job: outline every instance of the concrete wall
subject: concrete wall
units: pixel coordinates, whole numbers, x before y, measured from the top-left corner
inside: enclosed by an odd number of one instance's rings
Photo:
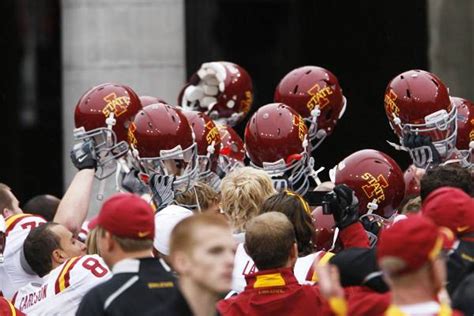
[[[430,40],[429,56],[430,60],[430,70],[439,76],[446,84],[450,89],[450,94],[456,96],[474,100],[474,1],[470,0],[428,0],[428,25]]]
[[[129,85],[140,95],[158,96],[171,103],[176,102],[177,95],[185,79],[184,20],[184,0],[62,0],[62,43],[63,83],[63,107],[64,180],[65,189],[76,171],[69,160],[69,152],[73,143],[72,132],[74,128],[73,114],[75,106],[79,98],[88,88],[103,82],[114,82]],[[108,180],[106,194],[114,193],[114,184]],[[92,213],[96,211],[100,203],[93,198]]]

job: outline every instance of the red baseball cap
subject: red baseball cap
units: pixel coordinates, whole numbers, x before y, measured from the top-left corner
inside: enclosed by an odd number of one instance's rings
[[[403,264],[395,271],[388,271],[392,274],[400,275],[416,271],[421,268],[424,264],[435,259],[443,248],[452,245],[452,234],[447,234],[439,229],[429,218],[417,214],[407,216],[407,218],[399,221],[382,231],[377,247],[377,260],[380,266],[383,270],[385,259],[390,258],[399,259]]]
[[[423,202],[422,209],[422,213],[433,221],[436,225],[449,228],[454,234],[460,236],[464,234],[474,232],[474,199],[460,189],[451,187],[442,187],[430,193]]]
[[[91,229],[98,225],[108,231],[115,236],[136,239],[148,239],[153,240],[155,231],[154,218],[154,213],[152,207],[144,200],[138,196],[130,193],[117,193],[104,202],[98,215],[91,221],[90,225]]]

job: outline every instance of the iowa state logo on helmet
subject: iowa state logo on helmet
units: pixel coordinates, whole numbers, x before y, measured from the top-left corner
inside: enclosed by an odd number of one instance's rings
[[[368,182],[367,184],[362,186],[363,191],[369,199],[376,199],[379,203],[385,200],[385,195],[384,188],[387,188],[389,185],[387,181],[381,173],[376,177],[370,173],[366,172],[360,177]]]
[[[130,97],[125,95],[123,96],[117,97],[116,93],[112,92],[103,98],[103,99],[106,103],[106,104],[102,111],[106,117],[109,117],[111,113],[114,113],[114,116],[117,117],[121,115],[126,112],[128,107],[130,103]]]

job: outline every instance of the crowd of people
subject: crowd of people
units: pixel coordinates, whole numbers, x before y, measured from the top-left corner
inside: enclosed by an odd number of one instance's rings
[[[74,117],[76,126],[70,160],[78,170],[62,199],[43,194],[24,204],[19,202],[7,184],[0,184],[0,315],[370,315],[474,315],[474,106],[470,101],[451,95],[439,77],[424,70],[411,70],[395,76],[387,85],[384,102],[387,118],[397,140],[392,146],[409,154],[414,165],[403,171],[392,157],[376,149],[363,149],[349,155],[329,171],[329,181],[322,181],[313,157],[319,145],[333,133],[348,104],[335,75],[320,66],[305,66],[290,71],[275,88],[274,103],[260,106],[248,120],[243,139],[232,129],[246,117],[253,103],[252,81],[245,69],[231,62],[205,62],[184,86],[175,105],[154,96],[139,96],[127,85],[103,83],[86,91],[77,104]],[[114,179],[117,192],[104,201],[97,216],[89,215],[90,199],[103,192],[92,192],[94,180],[102,191],[107,179]]]

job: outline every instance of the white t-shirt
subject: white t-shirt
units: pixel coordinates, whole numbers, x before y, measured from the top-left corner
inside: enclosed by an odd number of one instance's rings
[[[4,262],[0,266],[0,278],[2,282],[0,290],[7,299],[11,299],[16,290],[30,282],[39,281],[42,279],[33,272],[27,273],[22,267],[22,255],[24,242],[30,230],[46,222],[42,217],[28,214],[18,214],[10,217],[6,220],[6,238],[4,254]]]
[[[258,270],[253,261],[246,252],[242,243],[240,243],[237,248],[234,260],[234,264],[232,284],[232,290],[239,293],[243,291],[246,285],[245,275],[257,272]],[[312,283],[317,280],[313,270],[313,264],[316,262],[324,261],[328,260],[333,254],[329,252],[320,251],[306,256],[298,258],[294,267],[294,273],[296,278],[300,284],[305,284]]]
[[[101,257],[97,255],[86,255],[84,256],[71,258],[42,278],[41,282],[32,282],[19,289],[12,299],[12,303],[21,311],[27,314],[36,315],[75,315],[77,309],[84,295],[92,288],[110,278],[111,274],[109,270]]]

